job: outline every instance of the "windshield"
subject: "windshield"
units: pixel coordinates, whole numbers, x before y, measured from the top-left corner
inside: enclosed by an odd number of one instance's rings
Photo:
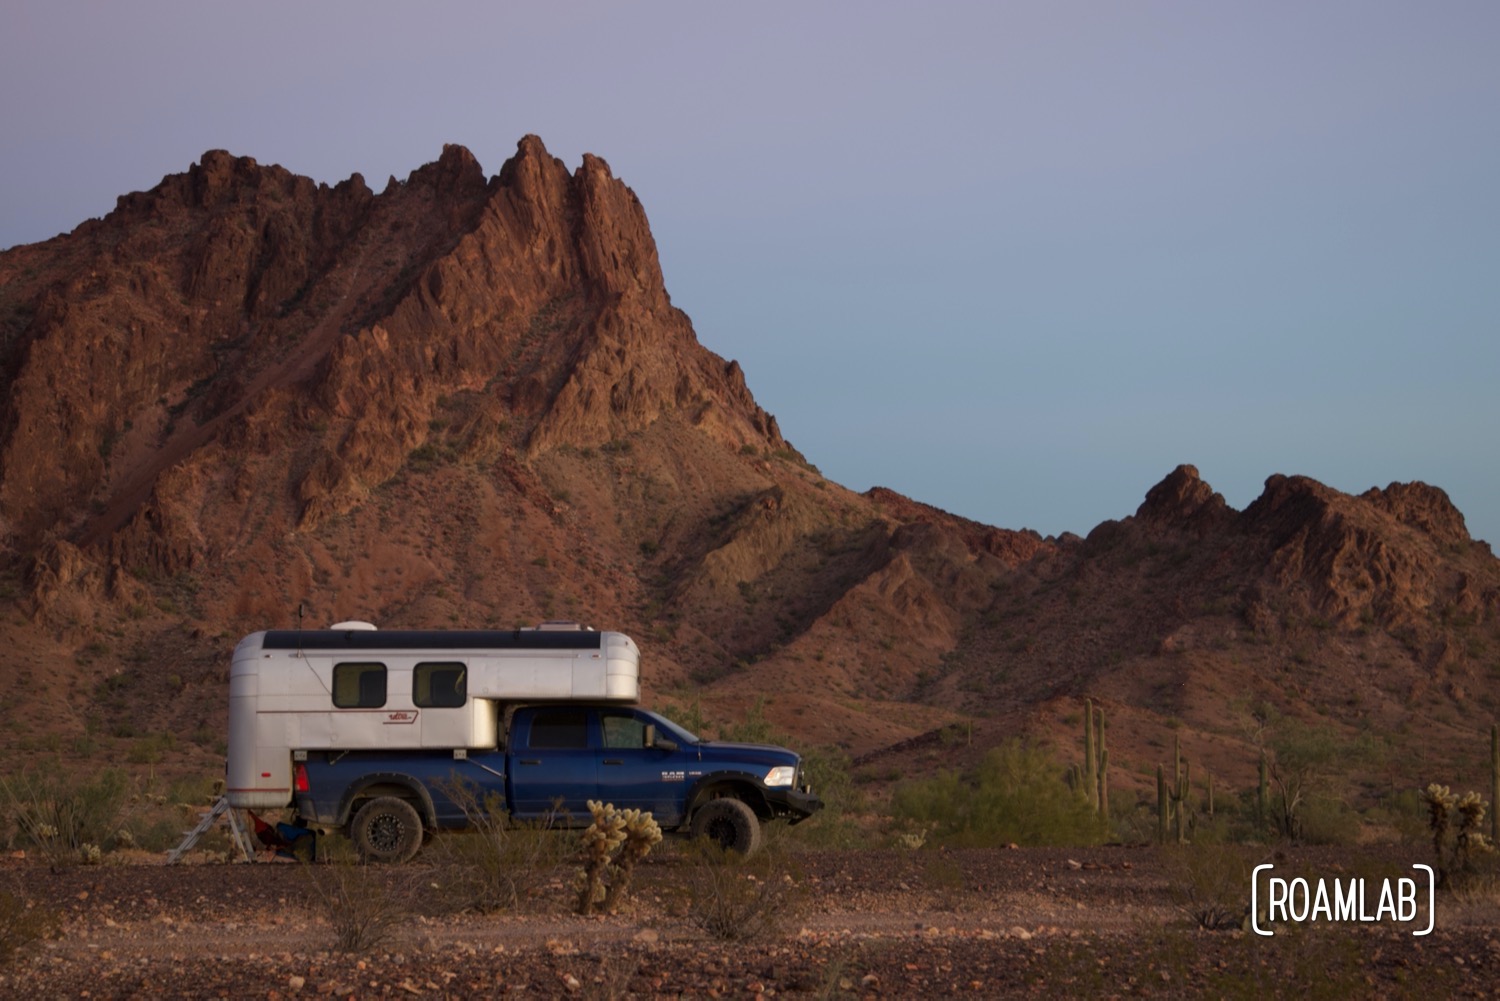
[[[697,744],[701,742],[697,735],[659,714],[653,713],[651,714],[658,726],[659,730],[665,731],[665,735],[679,743],[692,744]]]

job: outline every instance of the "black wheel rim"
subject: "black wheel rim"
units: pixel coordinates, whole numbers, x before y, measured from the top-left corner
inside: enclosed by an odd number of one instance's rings
[[[366,840],[375,851],[384,854],[395,852],[403,842],[404,826],[400,818],[392,814],[383,814],[373,818],[368,826]]]
[[[737,827],[732,818],[726,817],[719,817],[711,820],[707,827],[706,833],[710,839],[724,849],[730,849],[734,848],[738,839]]]

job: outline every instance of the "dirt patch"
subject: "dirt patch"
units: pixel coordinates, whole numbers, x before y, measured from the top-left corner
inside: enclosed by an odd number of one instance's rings
[[[682,852],[650,860],[638,871],[635,893],[621,914],[585,919],[570,913],[567,873],[543,884],[518,915],[451,914],[443,868],[432,864],[369,870],[374,891],[401,894],[401,917],[385,941],[363,955],[336,952],[334,930],[312,891],[313,873],[298,864],[105,866],[49,872],[41,865],[13,863],[2,872],[8,883],[63,918],[60,937],[34,946],[0,974],[0,995],[58,997],[487,997],[516,991],[543,997],[701,997],[790,994],[826,997],[1224,995],[1309,993],[1314,996],[1437,994],[1481,996],[1500,986],[1500,908],[1485,898],[1439,902],[1437,930],[1425,938],[1412,937],[1409,926],[1283,927],[1275,938],[1197,929],[1181,905],[1173,858],[1149,847],[895,852],[816,852],[784,856],[778,877],[797,903],[778,931],[749,942],[727,943],[710,938],[691,921],[687,888],[694,863]],[[1347,875],[1351,859],[1306,850],[1276,862],[1289,870]],[[1359,862],[1383,873],[1408,868],[1410,849],[1363,853]]]

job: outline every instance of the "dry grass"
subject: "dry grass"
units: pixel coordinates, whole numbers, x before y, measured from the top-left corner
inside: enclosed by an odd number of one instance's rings
[[[748,860],[705,841],[697,841],[689,845],[685,854],[689,868],[686,883],[688,922],[720,941],[746,941],[774,935],[802,906],[802,889],[777,850],[770,846]]]
[[[334,949],[347,953],[369,953],[387,941],[407,918],[414,880],[412,870],[358,864],[351,845],[343,849],[331,848],[329,863],[305,865],[313,908],[327,917],[334,934]]]

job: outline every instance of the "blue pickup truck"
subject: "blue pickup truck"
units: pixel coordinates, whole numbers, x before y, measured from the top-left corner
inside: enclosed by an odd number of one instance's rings
[[[703,740],[658,714],[634,706],[563,704],[519,706],[510,711],[506,739],[496,749],[336,750],[302,752],[293,767],[294,802],[298,826],[345,830],[364,860],[397,864],[416,855],[428,831],[466,827],[470,822],[457,789],[465,788],[482,804],[492,793],[500,796],[512,821],[562,827],[587,826],[589,799],[650,811],[663,829],[711,839],[724,848],[749,856],[761,847],[764,824],[780,818],[798,824],[823,806],[804,783],[799,755],[781,747]]]

